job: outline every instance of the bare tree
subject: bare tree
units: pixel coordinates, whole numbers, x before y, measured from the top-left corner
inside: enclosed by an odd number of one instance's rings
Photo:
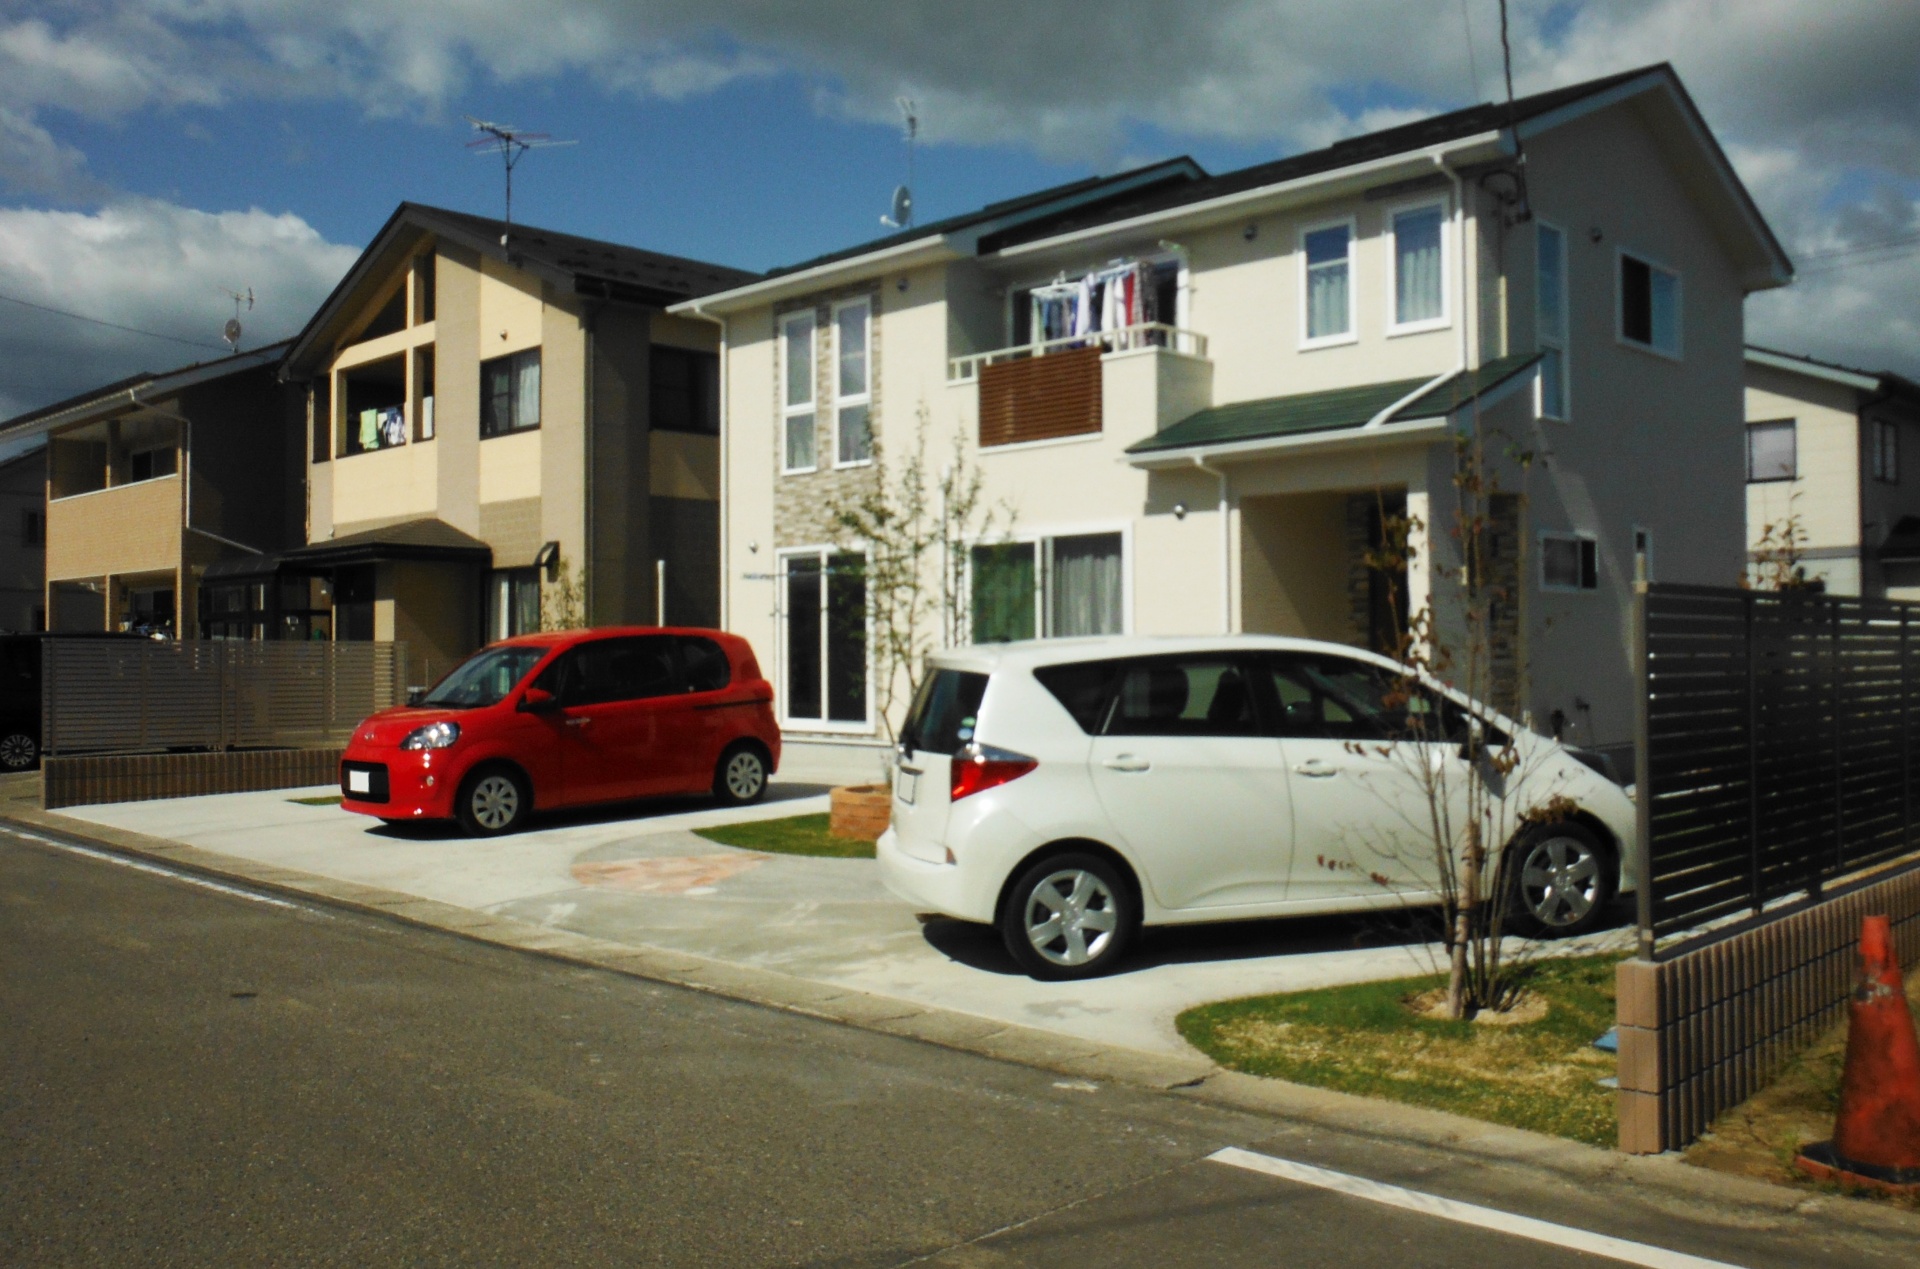
[[[937,472],[930,470],[928,451],[930,412],[924,400],[916,410],[914,431],[896,455],[876,436],[873,445],[873,465],[863,481],[829,501],[828,517],[843,546],[865,552],[861,569],[872,641],[875,702],[890,741],[895,740],[895,707],[917,692],[927,656],[939,642],[947,647],[966,640],[966,551],[969,543],[993,532],[1000,519],[1011,524],[1011,512],[984,506],[982,474],[969,458],[965,434],[955,433],[949,458]]]
[[[586,570],[583,566],[577,579],[573,574],[570,560],[563,554],[557,558],[553,581],[543,581],[541,586],[540,627],[543,631],[563,631],[585,628],[589,623],[585,604]]]

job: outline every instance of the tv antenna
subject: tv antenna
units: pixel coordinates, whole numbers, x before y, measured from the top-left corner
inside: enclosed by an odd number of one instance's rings
[[[575,145],[578,141],[553,139],[548,133],[520,129],[510,124],[500,124],[465,116],[475,131],[482,135],[467,143],[467,149],[480,154],[498,154],[502,156],[505,176],[505,207],[504,226],[500,241],[502,246],[508,246],[511,229],[511,203],[513,170],[525,153],[532,149]]]
[[[223,326],[222,336],[233,353],[237,354],[238,346],[243,330],[240,315],[243,306],[249,312],[254,305],[254,296],[250,286],[242,293],[225,288],[219,289],[233,301],[235,307],[234,316],[226,321]]]
[[[890,214],[880,216],[881,222],[891,228],[905,228],[911,225],[913,214],[914,161],[918,127],[917,106],[913,100],[901,96],[895,100],[902,113],[904,136],[907,152],[907,182],[896,187],[892,196]]]

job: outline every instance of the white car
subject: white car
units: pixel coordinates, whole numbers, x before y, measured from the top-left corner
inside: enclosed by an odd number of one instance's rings
[[[1444,804],[1455,841],[1465,820],[1466,764],[1481,761],[1495,802],[1488,823],[1502,835],[1510,922],[1532,933],[1573,934],[1593,928],[1622,887],[1635,833],[1634,805],[1597,758],[1538,735],[1442,686],[1413,679],[1392,661],[1341,645],[1275,636],[1067,639],[978,646],[935,654],[902,731],[890,826],[877,845],[886,886],[921,910],[998,926],[1012,956],[1036,978],[1081,978],[1110,971],[1140,926],[1433,904],[1440,899],[1432,804]]]

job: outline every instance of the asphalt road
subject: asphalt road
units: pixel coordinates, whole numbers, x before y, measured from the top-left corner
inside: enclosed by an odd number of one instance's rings
[[[1591,1192],[1515,1169],[1469,1166],[1436,1152],[1225,1112],[1182,1098],[1098,1085],[302,904],[268,902],[0,836],[0,1264],[444,1263],[886,1266],[925,1260],[938,1265],[1598,1265],[1618,1262],[1207,1161],[1231,1145],[1742,1265],[1912,1264],[1912,1243],[1884,1235],[1738,1218],[1653,1197]]]

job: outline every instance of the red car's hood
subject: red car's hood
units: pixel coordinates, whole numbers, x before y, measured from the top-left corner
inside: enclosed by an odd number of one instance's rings
[[[395,747],[412,731],[424,725],[441,720],[458,722],[465,711],[428,707],[397,706],[377,713],[364,720],[355,730],[351,743]]]

